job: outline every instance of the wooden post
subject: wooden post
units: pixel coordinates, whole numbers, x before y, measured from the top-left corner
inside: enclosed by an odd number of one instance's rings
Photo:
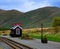
[[[41,42],[43,43],[47,43],[47,40],[46,35],[44,38],[43,33],[43,24],[41,24]]]
[[[43,38],[43,24],[41,24],[41,41]]]

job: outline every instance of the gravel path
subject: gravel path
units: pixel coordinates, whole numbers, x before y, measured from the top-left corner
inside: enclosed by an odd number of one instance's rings
[[[60,43],[58,42],[47,41],[49,42],[46,44],[41,43],[41,40],[40,39],[28,40],[22,40],[18,38],[17,38],[5,37],[11,39],[17,42],[22,43],[35,49],[60,49]]]

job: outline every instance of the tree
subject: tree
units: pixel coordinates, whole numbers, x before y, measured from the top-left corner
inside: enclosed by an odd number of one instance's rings
[[[55,17],[53,20],[53,25],[52,25],[54,28],[55,33],[59,32],[58,26],[60,26],[60,17]]]

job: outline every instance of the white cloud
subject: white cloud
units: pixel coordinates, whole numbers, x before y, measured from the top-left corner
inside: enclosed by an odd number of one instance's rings
[[[45,1],[43,0],[39,2],[31,1],[27,0],[21,5],[26,9],[24,10],[25,12],[28,11],[33,10],[39,8],[47,6],[51,6],[50,3],[47,2],[49,1]]]
[[[6,9],[16,9],[24,12],[26,12],[26,11],[34,10],[34,9],[41,8],[41,7],[45,7],[45,6],[53,6],[51,4],[53,2],[52,0],[38,0],[39,2],[36,2],[35,0],[1,0],[2,3],[3,3],[3,6],[0,5],[0,9],[1,7]],[[53,1],[56,2],[57,0]],[[5,4],[3,2],[5,2]],[[6,3],[7,3],[7,4]],[[6,4],[6,5],[5,5]]]

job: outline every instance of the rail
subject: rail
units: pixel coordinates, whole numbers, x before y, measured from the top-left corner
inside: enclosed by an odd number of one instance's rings
[[[30,47],[22,44],[21,43],[17,43],[17,42],[10,39],[4,37],[0,37],[0,41],[1,40],[11,47],[13,49],[34,49]]]

